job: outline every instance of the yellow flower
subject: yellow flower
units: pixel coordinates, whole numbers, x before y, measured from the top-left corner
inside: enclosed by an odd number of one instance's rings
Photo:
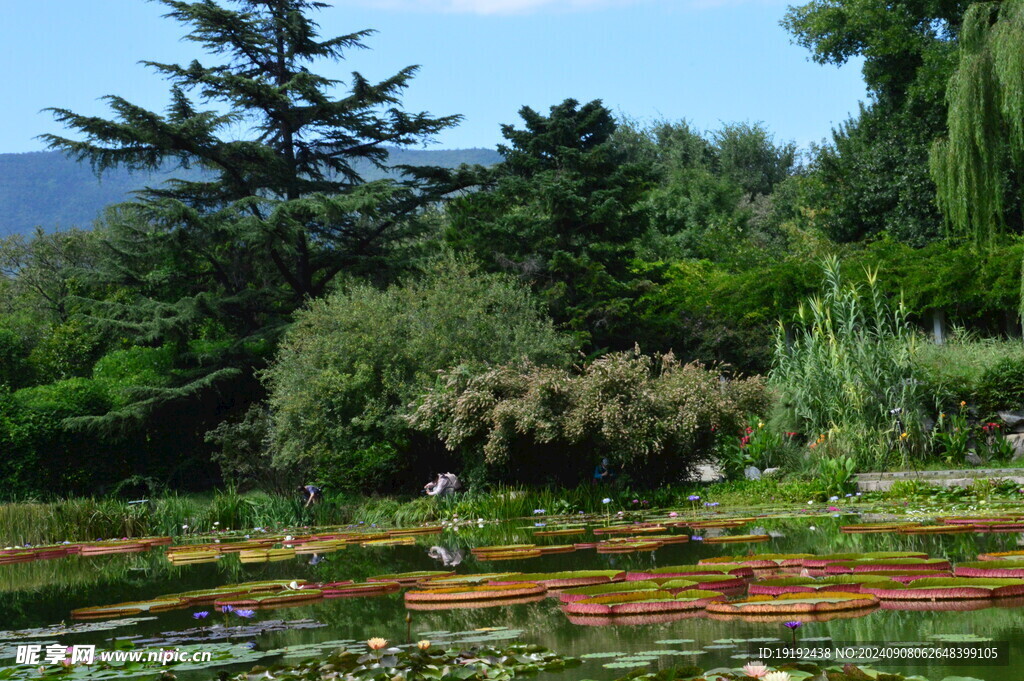
[[[367,642],[368,647],[374,650],[379,650],[387,646],[388,642],[386,639],[379,637],[372,637]]]
[[[961,401],[960,405],[961,407],[965,407],[967,403],[965,402],[967,401]]]
[[[421,650],[425,651],[431,646],[431,642],[427,640],[422,640],[417,643],[417,647]]]
[[[759,421],[758,423],[758,427],[759,429],[764,427],[765,424],[764,423]]]
[[[944,419],[945,418],[945,414],[944,413],[940,413],[940,419]]]
[[[908,433],[906,432],[904,432],[900,434],[900,439],[903,440],[907,439],[908,437]]]

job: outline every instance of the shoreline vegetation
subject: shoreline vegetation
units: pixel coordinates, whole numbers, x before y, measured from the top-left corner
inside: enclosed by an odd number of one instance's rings
[[[444,498],[388,496],[325,495],[323,501],[307,510],[299,496],[280,496],[257,491],[241,493],[231,489],[208,494],[165,494],[144,501],[94,498],[76,498],[46,501],[24,501],[0,505],[0,547],[164,535],[180,538],[214,532],[274,531],[297,527],[356,525],[389,527],[428,523],[489,522],[535,517],[537,509],[553,516],[608,514],[637,518],[658,510],[676,509],[689,514],[694,508],[717,515],[781,509],[802,510],[842,503],[844,513],[869,511],[897,515],[911,511],[928,513],[990,511],[1000,504],[1018,503],[1023,491],[1008,482],[980,480],[971,487],[945,490],[912,481],[896,484],[890,492],[825,497],[816,481],[766,479],[681,485],[640,492],[621,487],[585,486],[570,489],[498,487],[484,492],[469,491]]]

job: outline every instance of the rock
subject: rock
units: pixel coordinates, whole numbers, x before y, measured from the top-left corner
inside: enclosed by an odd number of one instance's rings
[[[1013,433],[1024,432],[1024,411],[998,411],[999,416]]]
[[[983,464],[983,460],[974,450],[969,451],[965,458],[965,462],[970,465],[975,466],[979,466]]]
[[[744,475],[747,480],[760,480],[762,476],[762,472],[757,467],[753,466],[749,466],[744,469]]]
[[[781,468],[777,467],[771,467],[765,469],[762,473],[762,477],[766,478],[775,477],[781,475]]]
[[[1013,447],[1014,451],[1011,461],[1018,461],[1024,458],[1024,433],[1012,433],[1005,436]]]
[[[716,482],[726,479],[720,466],[713,464],[701,464],[696,466],[695,475],[697,481],[702,482]]]

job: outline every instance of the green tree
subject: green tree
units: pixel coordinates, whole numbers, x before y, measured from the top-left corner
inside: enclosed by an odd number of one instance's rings
[[[782,24],[818,63],[841,65],[854,58],[863,58],[863,74],[871,100],[856,117],[834,131],[832,143],[819,152],[814,169],[821,179],[821,190],[810,206],[824,232],[838,241],[857,241],[886,230],[902,240],[919,245],[939,237],[939,216],[935,207],[935,187],[925,164],[932,141],[945,133],[945,88],[956,59],[956,43],[966,2],[959,0],[815,0],[789,9]]]
[[[527,358],[541,364],[565,364],[571,361],[574,343],[554,327],[528,289],[507,274],[485,274],[466,260],[447,257],[432,265],[420,279],[406,281],[383,290],[357,283],[315,302],[301,313],[285,340],[276,361],[263,374],[270,390],[271,438],[275,465],[282,469],[305,471],[341,489],[395,489],[411,470],[425,476],[440,453],[431,441],[416,440],[404,417],[417,397],[434,385],[438,372],[457,366],[475,367]]]
[[[526,106],[519,111],[525,127],[503,126],[501,131],[508,144],[498,145],[504,160],[480,178],[481,190],[452,201],[448,211],[450,223],[446,238],[452,247],[473,251],[490,269],[513,272],[532,284],[548,301],[555,319],[589,335],[591,343],[597,347],[625,343],[621,321],[631,295],[628,264],[633,253],[632,242],[644,229],[644,219],[638,208],[649,178],[640,164],[630,163],[612,137],[617,127],[611,112],[597,100],[583,105],[569,98],[543,115]]]
[[[1024,163],[1024,1],[1006,0],[1002,2],[978,2],[967,9],[961,34],[959,63],[948,84],[948,137],[937,141],[932,151],[932,172],[939,189],[938,200],[949,225],[955,233],[972,235],[977,241],[986,242],[1007,226],[1008,215],[1013,215],[1014,231],[1020,232],[1020,173]]]
[[[327,6],[314,0],[233,0],[228,4],[160,0],[169,10],[167,16],[189,27],[186,39],[199,43],[212,57],[212,63],[169,64],[144,62],[171,82],[170,104],[165,113],[151,112],[115,95],[105,98],[116,116],[110,120],[53,108],[56,119],[76,131],[81,139],[44,135],[50,147],[91,163],[98,173],[113,167],[151,171],[173,164],[204,173],[142,190],[136,203],[107,216],[109,253],[101,274],[106,283],[125,289],[120,297],[97,306],[93,314],[140,342],[177,344],[179,360],[191,370],[179,372],[177,385],[152,392],[146,402],[153,407],[169,399],[182,399],[262,363],[294,312],[307,298],[321,296],[340,273],[369,274],[383,269],[381,263],[408,235],[417,212],[436,197],[417,178],[364,182],[352,164],[361,159],[385,168],[390,147],[417,144],[457,122],[458,116],[440,117],[402,111],[398,100],[417,70],[411,66],[376,84],[354,72],[348,94],[334,95],[342,84],[311,70],[320,61],[341,61],[349,52],[363,47],[370,30],[321,40],[311,13]]]

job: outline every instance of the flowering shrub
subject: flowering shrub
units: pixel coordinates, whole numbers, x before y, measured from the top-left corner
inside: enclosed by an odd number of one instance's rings
[[[749,465],[763,469],[779,465],[784,444],[782,437],[771,429],[758,417],[754,416],[748,422],[735,436],[722,434],[722,439],[718,447],[718,459],[727,478],[732,479],[742,478],[745,470]]]
[[[591,468],[595,459],[606,456],[637,480],[681,479],[694,464],[711,457],[715,440],[714,429],[737,430],[746,413],[764,408],[768,399],[762,382],[758,378],[721,381],[718,374],[699,364],[682,364],[672,355],[644,355],[636,350],[611,354],[575,369],[539,366],[529,362],[508,364],[477,372],[459,369],[442,374],[439,387],[425,394],[409,420],[415,428],[438,436],[448,448],[468,458],[482,458],[489,467],[514,467],[527,476],[532,469],[547,474],[570,476]]]

